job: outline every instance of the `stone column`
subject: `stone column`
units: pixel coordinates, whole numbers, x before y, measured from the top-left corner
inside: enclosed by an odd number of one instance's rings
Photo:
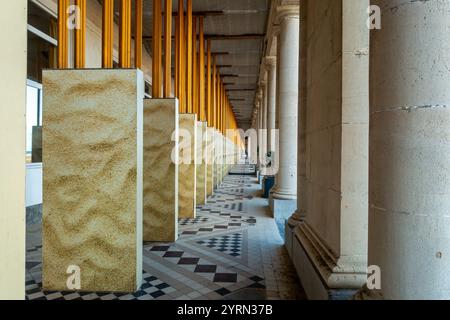
[[[450,35],[449,31],[450,11],[450,1],[405,2],[400,0],[377,0],[370,3],[382,7],[382,29],[372,31],[370,89],[371,93],[370,110],[371,118],[369,192],[369,265],[379,266],[381,270],[381,289],[377,293],[385,299],[450,299],[450,109]]]
[[[297,183],[297,209],[287,221],[285,230],[285,243],[288,253],[292,257],[293,234],[295,228],[303,219],[306,215],[307,186],[306,171],[306,138],[307,116],[307,95],[306,91],[307,87],[307,26],[306,19],[307,17],[306,10],[300,10],[299,39],[299,82],[298,105],[298,114],[299,118],[298,127],[298,134]]]
[[[268,146],[267,150],[273,152],[274,142],[272,140],[272,136],[271,132],[275,129],[276,115],[276,57],[266,57],[266,67],[268,72],[267,87],[267,119],[268,141]]]
[[[297,188],[297,147],[298,95],[298,83],[299,61],[298,57],[299,49],[299,5],[287,5],[278,8],[278,19],[280,26],[280,32],[278,40],[278,58],[277,62],[278,74],[277,99],[279,122],[279,169],[276,179],[275,185],[271,193],[270,202],[270,206],[275,217],[289,217],[296,208]]]

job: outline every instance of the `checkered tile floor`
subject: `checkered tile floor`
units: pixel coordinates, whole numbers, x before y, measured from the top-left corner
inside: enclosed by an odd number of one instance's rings
[[[258,299],[262,296],[270,299],[275,298],[296,299],[301,291],[297,284],[292,266],[283,266],[282,275],[275,277],[273,273],[280,263],[289,263],[274,221],[263,212],[247,209],[259,196],[259,188],[255,177],[235,174],[226,177],[224,182],[206,204],[198,207],[196,219],[179,219],[179,240],[175,243],[144,243],[143,260],[144,282],[140,290],[134,293],[96,293],[42,292],[42,248],[40,240],[40,230],[28,235],[26,290],[26,297],[30,300],[190,300],[198,299],[207,300],[243,298]],[[290,286],[283,296],[277,280]],[[277,247],[267,243],[271,239],[276,239]],[[251,172],[254,168],[244,168],[244,172]],[[274,264],[271,268],[271,258]]]

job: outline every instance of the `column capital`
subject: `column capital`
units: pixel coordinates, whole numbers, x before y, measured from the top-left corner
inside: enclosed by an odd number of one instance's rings
[[[276,21],[279,25],[283,20],[290,18],[292,18],[299,19],[300,13],[300,6],[295,4],[291,4],[287,5],[278,6],[276,10],[277,14]]]

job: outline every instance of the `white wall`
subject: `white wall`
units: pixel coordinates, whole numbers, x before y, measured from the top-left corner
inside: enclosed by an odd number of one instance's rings
[[[2,1],[2,10],[0,10],[0,43],[6,44],[0,49],[0,118],[2,122],[0,129],[0,148],[1,152],[0,163],[0,299],[24,299],[25,293],[25,120],[27,57],[27,0],[15,0],[13,1]]]
[[[26,207],[37,205],[42,203],[42,163],[33,163],[26,165]]]

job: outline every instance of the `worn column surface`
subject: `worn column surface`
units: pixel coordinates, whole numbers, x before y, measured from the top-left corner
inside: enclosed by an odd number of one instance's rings
[[[196,153],[197,135],[197,118],[196,114],[180,114],[179,118],[180,140],[180,149],[179,182],[179,218],[196,218],[196,159],[197,151]]]
[[[178,131],[179,125],[178,104],[178,100],[174,99],[146,99],[144,102],[144,220],[144,241],[161,242],[173,242],[177,240],[178,234],[178,218],[179,208],[178,193],[179,189],[178,184]]]
[[[382,13],[382,30],[372,31],[371,48],[370,103],[371,125],[370,143],[369,250],[369,264],[381,267],[381,289],[378,293],[385,299],[450,299],[450,293],[450,119],[450,35],[449,31],[450,1],[433,1],[407,2],[396,0],[371,1],[371,3],[380,6]]]
[[[120,292],[134,292],[140,287],[142,277],[143,143],[143,73],[138,70],[51,70],[43,72],[43,102],[45,106],[43,117],[43,171],[43,290],[67,291],[67,270],[75,267],[81,270],[81,291]]]

